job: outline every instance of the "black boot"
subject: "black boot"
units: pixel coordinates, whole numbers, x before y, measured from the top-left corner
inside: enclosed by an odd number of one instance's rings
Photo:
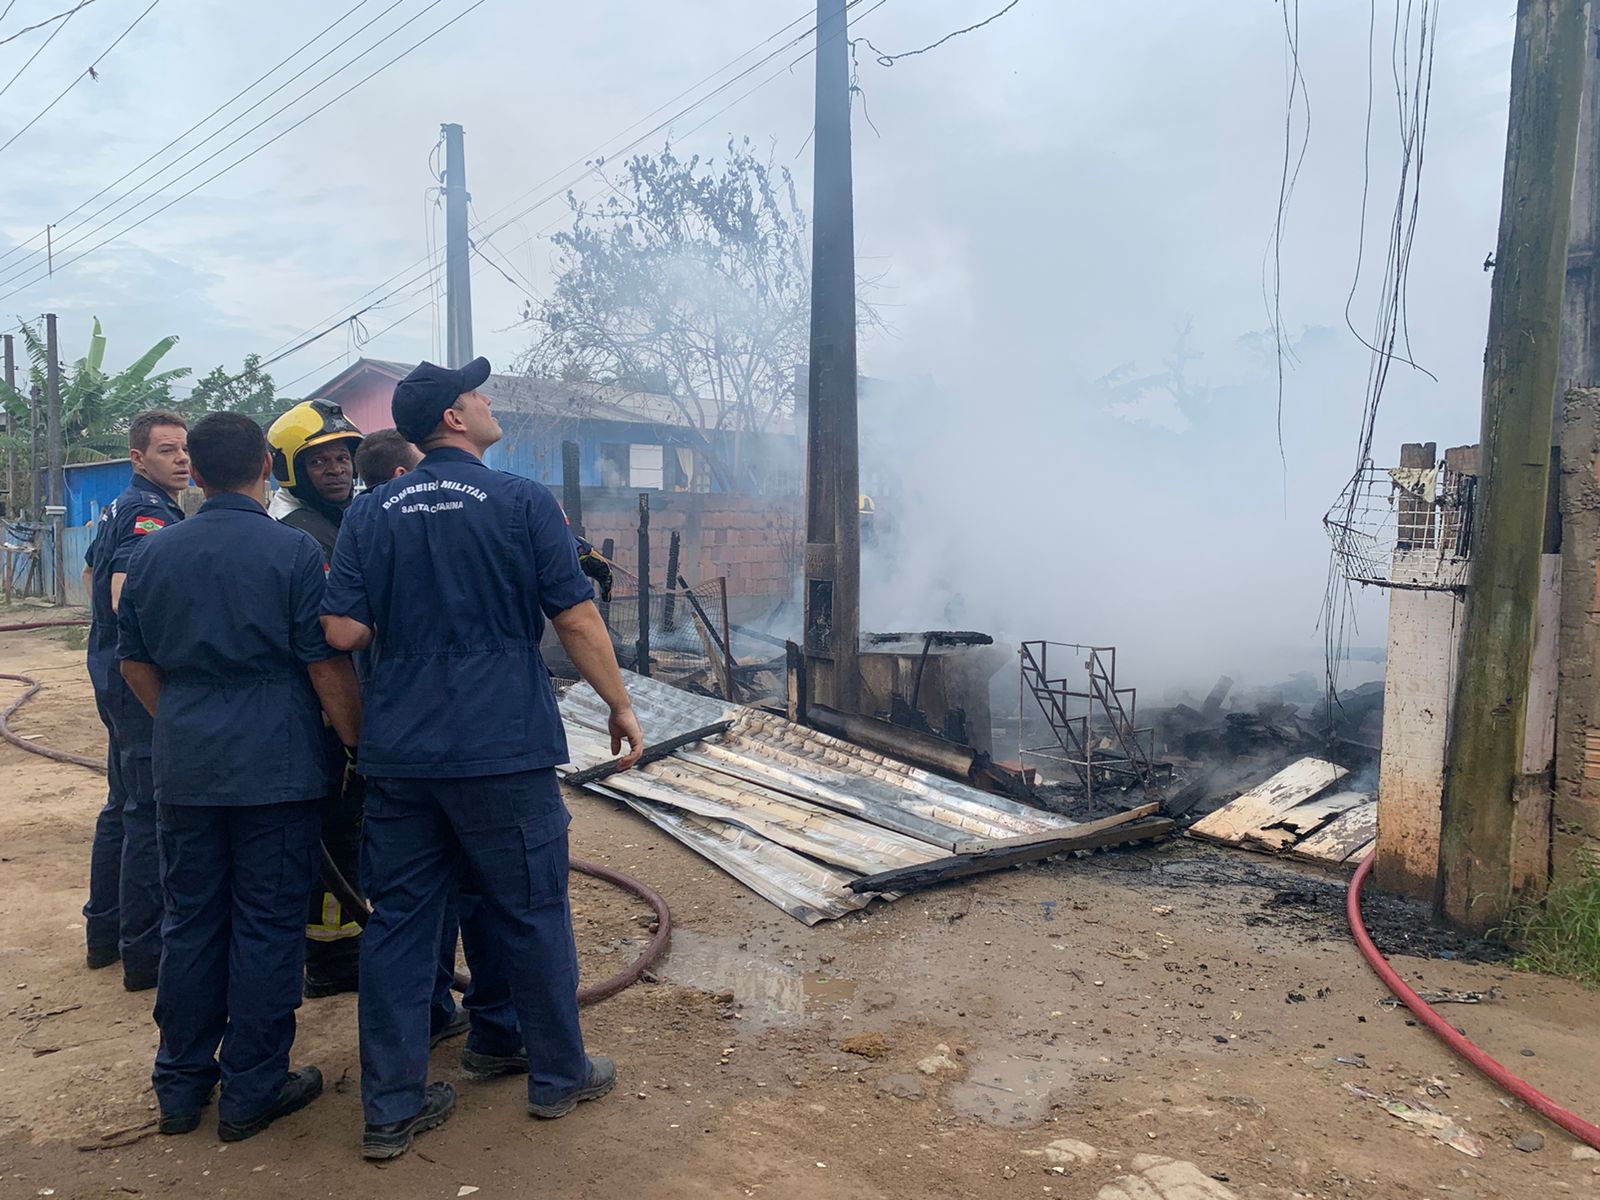
[[[369,1160],[378,1161],[396,1158],[409,1150],[415,1137],[444,1123],[453,1112],[456,1099],[454,1090],[448,1082],[436,1082],[428,1085],[422,1109],[408,1120],[378,1125],[368,1123],[365,1127],[362,1146],[362,1156]]]
[[[218,1131],[220,1139],[225,1142],[237,1142],[253,1136],[265,1130],[275,1120],[304,1108],[322,1094],[323,1078],[318,1068],[309,1066],[289,1073],[277,1099],[267,1109],[253,1117],[239,1122],[219,1121]]]

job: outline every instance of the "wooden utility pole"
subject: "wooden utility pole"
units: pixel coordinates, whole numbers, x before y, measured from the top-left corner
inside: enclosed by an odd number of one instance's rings
[[[469,195],[466,188],[464,130],[458,123],[441,125],[445,148],[444,192],[446,205],[447,366],[457,369],[474,358],[473,349],[470,285],[470,251],[468,221]]]
[[[51,550],[53,558],[54,598],[58,605],[65,605],[64,504],[64,446],[62,424],[59,347],[56,314],[49,313],[45,315],[47,356],[47,430],[49,465],[47,523],[51,531]]]
[[[859,710],[859,572],[856,310],[850,117],[849,55],[846,0],[817,0],[813,234],[810,355],[807,416],[806,531],[804,610],[804,650],[812,699],[846,713]]]
[[[563,505],[568,522],[573,534],[581,539],[585,537],[582,505],[580,444],[575,441],[562,441],[562,471]]]
[[[44,492],[44,477],[42,453],[41,393],[37,383],[30,386],[30,435],[31,439],[30,470],[29,515],[36,521],[41,520]]]
[[[1584,0],[1520,0],[1513,56],[1506,163],[1485,367],[1477,508],[1478,537],[1469,568],[1461,663],[1448,745],[1440,860],[1439,913],[1458,928],[1483,933],[1501,926],[1511,903],[1516,794],[1522,771],[1523,742],[1545,521],[1577,134],[1583,82],[1586,17]]]
[[[6,452],[6,515],[14,517],[17,511],[16,496],[16,458],[14,445],[8,445]],[[5,384],[8,396],[16,395],[14,336],[6,333],[3,339],[4,369]],[[4,430],[8,436],[16,433],[8,411],[2,419]]]
[[[649,678],[651,672],[650,653],[651,600],[650,567],[650,537],[649,532],[650,514],[649,493],[639,493],[638,553],[638,624],[636,646],[636,672]]]

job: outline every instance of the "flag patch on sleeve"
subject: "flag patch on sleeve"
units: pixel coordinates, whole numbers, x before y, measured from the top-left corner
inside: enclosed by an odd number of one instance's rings
[[[137,535],[147,535],[155,532],[165,526],[166,522],[160,518],[152,517],[143,517],[136,520],[133,526],[133,532]]]

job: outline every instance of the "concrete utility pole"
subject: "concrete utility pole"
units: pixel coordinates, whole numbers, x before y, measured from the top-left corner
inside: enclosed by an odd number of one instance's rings
[[[850,122],[849,55],[846,0],[818,0],[816,69],[810,367],[808,389],[804,648],[811,699],[851,715],[859,711],[859,572],[856,310]]]
[[[1440,914],[1453,925],[1478,933],[1500,926],[1510,906],[1516,801],[1522,770],[1524,732],[1547,499],[1563,295],[1584,59],[1586,18],[1584,0],[1520,0],[1512,66],[1507,150],[1484,379],[1477,513],[1478,538],[1470,564],[1461,661],[1447,754],[1440,861]]]
[[[470,284],[470,248],[468,230],[468,205],[470,197],[466,189],[464,130],[459,124],[443,124],[440,129],[445,142],[446,262],[447,320],[447,366],[457,369],[474,358],[473,347]]]

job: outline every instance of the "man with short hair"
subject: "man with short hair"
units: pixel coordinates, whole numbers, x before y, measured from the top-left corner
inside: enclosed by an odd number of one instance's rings
[[[86,656],[98,710],[109,736],[107,801],[97,819],[91,850],[89,898],[84,911],[88,966],[94,970],[122,962],[124,987],[131,992],[155,988],[161,953],[162,900],[152,766],[152,723],[148,713],[129,689],[116,668],[117,611],[133,554],[150,536],[184,519],[177,500],[190,481],[186,422],[178,413],[157,409],[138,414],[129,428],[129,453],[133,474],[129,486],[100,513],[96,536],[85,558],[93,614]]]
[[[460,861],[482,887],[485,928],[507,980],[517,1031],[481,1029],[475,1015],[467,1047],[477,1074],[526,1073],[530,1115],[555,1119],[612,1090],[614,1064],[586,1055],[576,1007],[577,961],[567,894],[567,814],[553,767],[567,760],[566,740],[538,643],[548,617],[577,669],[610,707],[613,749],[628,741],[627,766],[636,762],[644,741],[588,581],[582,574],[560,507],[542,484],[485,467],[481,457],[502,435],[481,387],[490,365],[481,358],[456,371],[422,363],[395,390],[391,408],[399,431],[426,454],[414,471],[381,486],[349,510],[330,571],[323,621],[329,644],[343,651],[378,646],[358,758],[369,779],[364,844],[373,914],[362,939],[360,1015],[365,1158],[386,1159],[405,1153],[416,1135],[444,1123],[455,1106],[451,1085],[427,1082],[429,1002],[447,893]]]
[[[367,435],[355,452],[355,468],[366,490],[373,491],[382,484],[409,472],[422,460],[421,452],[396,429],[386,429]]]
[[[288,1070],[304,957],[304,917],[318,863],[319,803],[331,784],[322,744],[324,711],[345,745],[358,739],[362,704],[350,661],[327,646],[318,621],[326,569],[314,538],[269,519],[263,506],[271,460],[260,427],[242,414],[218,413],[200,420],[190,435],[195,475],[208,499],[194,517],[143,546],[131,563],[118,614],[121,674],[154,718],[154,771],[167,908],[155,1016],[161,1035],[153,1076],[163,1134],[192,1132],[220,1077],[219,1137],[239,1141],[311,1102],[323,1089],[318,1069]]]

